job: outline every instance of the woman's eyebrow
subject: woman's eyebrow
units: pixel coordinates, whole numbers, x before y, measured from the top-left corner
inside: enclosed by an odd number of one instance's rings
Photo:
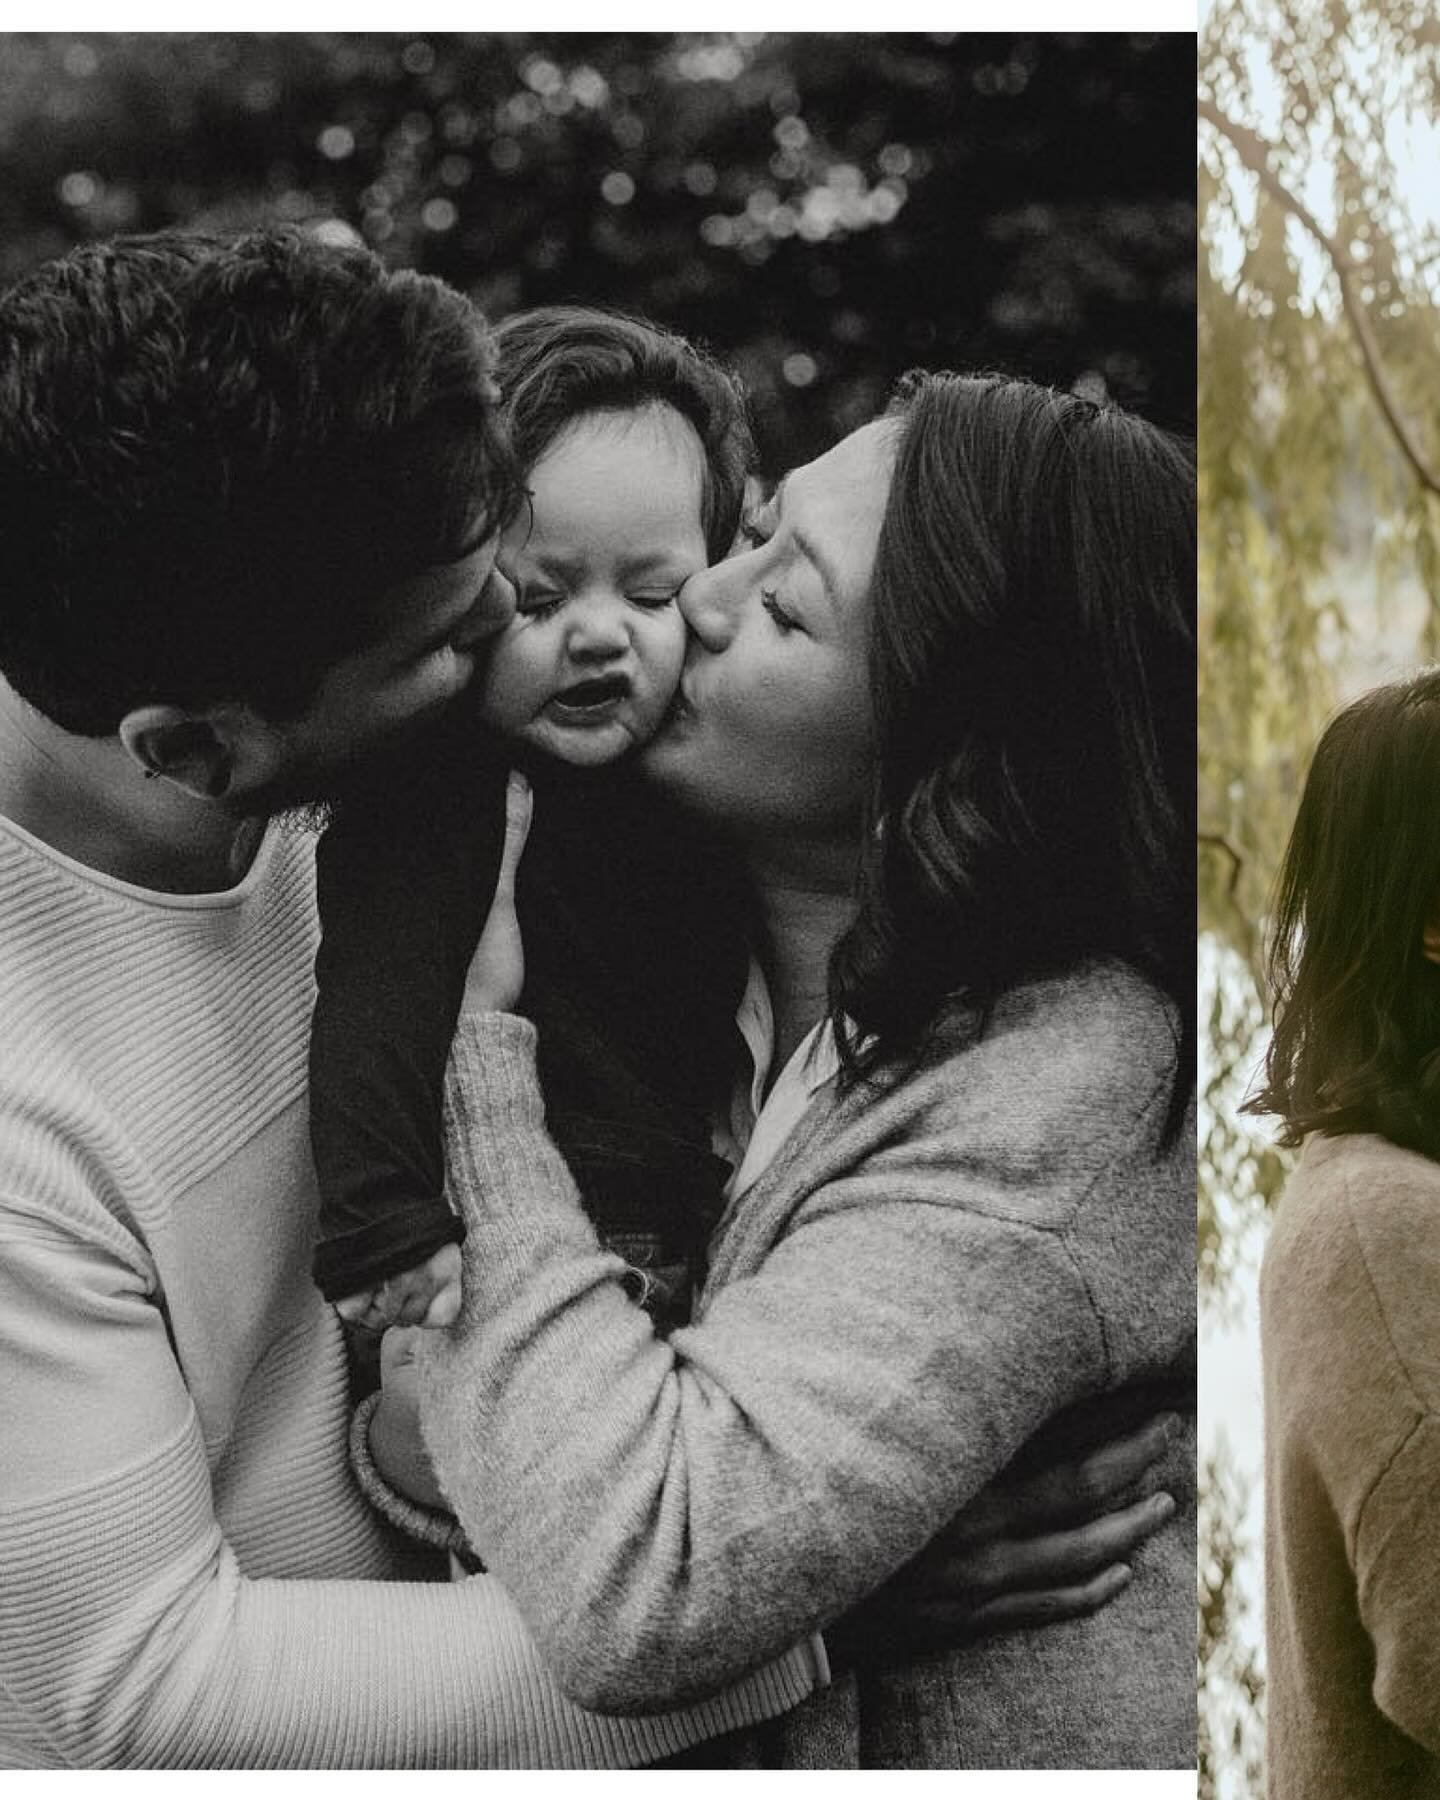
[[[842,589],[835,566],[803,529],[787,521],[789,531],[795,545],[816,570],[832,607],[837,604]],[[790,477],[788,473],[778,483],[768,503],[776,508],[777,516],[784,516],[784,492]]]

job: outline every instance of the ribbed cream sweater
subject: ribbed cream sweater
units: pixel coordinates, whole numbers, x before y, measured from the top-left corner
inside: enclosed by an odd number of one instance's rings
[[[500,1583],[484,1576],[456,1585],[403,1581],[401,1555],[351,1484],[346,1460],[347,1382],[339,1329],[307,1278],[315,1201],[306,1129],[305,1071],[316,933],[311,840],[273,828],[248,875],[233,891],[196,897],[149,893],[83,868],[0,819],[0,1766],[378,1767],[621,1766],[645,1762],[793,1704],[815,1686],[815,1658],[806,1646],[705,1707],[655,1720],[600,1720],[563,1698]]]

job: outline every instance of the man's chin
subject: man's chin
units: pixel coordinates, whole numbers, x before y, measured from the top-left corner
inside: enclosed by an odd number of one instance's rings
[[[271,780],[224,802],[238,818],[283,818],[305,828],[319,830],[328,823],[335,805],[369,790],[391,770],[402,767],[418,741],[439,723],[448,708],[437,707],[340,756],[295,758]]]

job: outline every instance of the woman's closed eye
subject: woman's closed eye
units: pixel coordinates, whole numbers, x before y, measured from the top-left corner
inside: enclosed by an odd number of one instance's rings
[[[760,592],[761,607],[770,617],[782,635],[802,629],[798,618],[786,609],[780,601],[776,591],[762,588]]]

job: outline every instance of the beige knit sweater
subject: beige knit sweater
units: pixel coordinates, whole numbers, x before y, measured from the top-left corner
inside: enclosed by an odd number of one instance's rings
[[[1440,1165],[1376,1136],[1310,1137],[1280,1203],[1265,1255],[1261,1285],[1265,1423],[1269,1790],[1279,1800],[1440,1800]]]
[[[544,1126],[530,1025],[506,1014],[462,1019],[449,1079],[451,1182],[468,1218],[463,1321],[429,1368],[425,1425],[441,1479],[476,1547],[511,1589],[565,1686],[585,1704],[639,1709],[704,1693],[833,1619],[900,1566],[1011,1460],[1072,1432],[1104,1434],[1168,1383],[1170,1404],[1194,1405],[1193,1126],[1166,1152],[1157,1150],[1175,1059],[1173,1024],[1158,996],[1127,970],[1098,967],[1011,994],[978,1046],[943,1045],[921,1071],[886,1096],[820,1094],[768,1169],[722,1220],[696,1322],[662,1342],[626,1296],[619,1259],[602,1251]],[[1194,1763],[1194,1506],[1138,1553],[1133,1584],[1096,1617],[996,1638],[826,1691],[784,1721],[786,1761],[801,1765],[1184,1767]],[[1182,1497],[1193,1491],[1193,1429],[1165,1474]]]

